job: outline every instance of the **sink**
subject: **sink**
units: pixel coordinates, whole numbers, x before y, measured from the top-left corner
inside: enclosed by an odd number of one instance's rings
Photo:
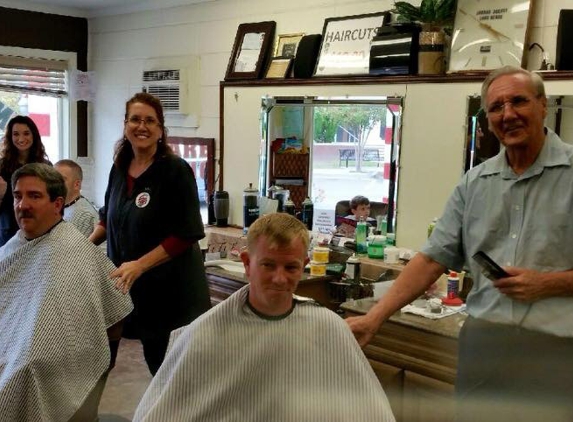
[[[245,274],[245,270],[242,262],[238,261],[226,260],[213,260],[211,261],[207,261],[204,263],[205,267],[218,267],[230,272],[233,272],[241,274]]]
[[[361,262],[361,278],[369,282],[378,282],[391,280],[395,280],[399,275],[401,271],[395,269],[383,267],[383,266],[366,262]]]

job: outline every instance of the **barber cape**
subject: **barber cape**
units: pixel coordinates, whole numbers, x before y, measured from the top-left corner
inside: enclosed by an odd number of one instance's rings
[[[110,355],[106,328],[124,318],[132,309],[131,299],[116,290],[109,275],[115,268],[99,248],[92,244],[70,223],[60,222],[49,233],[28,242],[20,230],[0,251],[0,421],[66,421],[72,417],[109,366]]]
[[[247,285],[187,326],[173,332],[168,355],[139,404],[133,421],[201,421],[210,422],[225,421],[274,422],[279,421],[356,422],[395,421],[385,393],[347,325],[339,316],[311,301],[298,301],[292,313],[281,320],[263,319],[252,312],[246,303],[249,285]]]

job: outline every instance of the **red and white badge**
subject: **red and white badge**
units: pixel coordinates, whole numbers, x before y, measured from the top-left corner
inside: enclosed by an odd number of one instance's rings
[[[149,193],[145,192],[143,192],[136,196],[135,203],[138,208],[142,208],[146,207],[149,203],[151,198]]]

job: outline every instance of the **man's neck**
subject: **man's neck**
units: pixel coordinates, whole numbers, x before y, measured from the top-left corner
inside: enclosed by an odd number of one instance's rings
[[[72,197],[72,199],[66,202],[65,207],[68,207],[74,204],[81,198],[81,194],[79,192],[78,194]]]
[[[509,165],[517,175],[523,174],[528,168],[532,166],[537,159],[545,143],[545,134],[541,139],[524,147],[506,147],[506,157]]]

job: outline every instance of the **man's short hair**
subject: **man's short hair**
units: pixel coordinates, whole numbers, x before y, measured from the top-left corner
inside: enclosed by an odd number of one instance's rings
[[[62,159],[54,164],[54,167],[61,166],[66,166],[71,169],[75,178],[75,180],[83,181],[83,171],[80,165],[78,165],[75,161],[68,159]]]
[[[350,208],[351,210],[355,210],[357,209],[359,205],[370,205],[370,200],[366,197],[361,195],[357,195],[350,200]]]
[[[66,198],[67,191],[63,177],[60,173],[51,166],[43,163],[29,163],[16,170],[12,176],[11,183],[13,190],[17,182],[20,178],[28,176],[40,178],[46,185],[46,188],[51,202],[53,202],[59,197]]]
[[[286,247],[290,245],[292,241],[298,238],[302,240],[305,250],[309,248],[309,237],[307,227],[300,221],[291,215],[284,213],[272,213],[260,217],[249,227],[247,237],[247,246],[250,251],[254,251],[256,243],[260,237],[265,236],[271,247]]]
[[[489,88],[493,81],[502,76],[517,74],[523,74],[529,77],[538,96],[545,96],[545,89],[543,79],[538,73],[529,71],[519,67],[511,66],[505,66],[490,72],[482,84],[481,93],[481,105],[482,109],[486,110],[486,99]]]

